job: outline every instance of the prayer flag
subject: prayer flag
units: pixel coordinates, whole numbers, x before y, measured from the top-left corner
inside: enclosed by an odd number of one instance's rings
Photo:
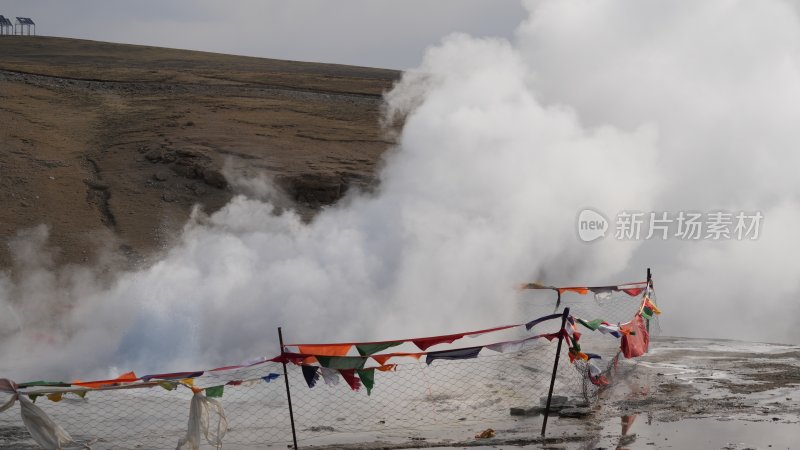
[[[268,383],[278,378],[280,375],[275,373],[271,373],[267,375],[260,378],[264,380],[264,381]]]
[[[421,350],[425,350],[435,345],[445,343],[452,343],[457,340],[463,337],[465,334],[455,334],[457,335],[452,335],[436,337],[417,339],[411,341]]]
[[[630,288],[626,289],[621,289],[623,292],[630,296],[635,297],[641,294],[644,290],[644,288]]]
[[[18,388],[37,387],[43,386],[52,387],[69,387],[72,385],[69,383],[60,382],[44,381],[34,381],[30,382],[21,383],[17,385]],[[4,379],[0,379],[0,391],[3,391],[2,382],[3,384]],[[5,380],[10,381],[11,380]]]
[[[512,353],[521,351],[528,342],[539,337],[540,336],[535,336],[537,337],[528,338],[520,340],[504,342],[487,345],[484,347],[490,350],[502,353]]]
[[[327,356],[317,356],[320,365],[327,368],[336,369],[359,369],[364,367],[367,357],[354,357],[345,356],[335,357]]]
[[[644,309],[645,308],[649,308],[650,310],[651,315],[653,314],[657,315],[661,314],[661,310],[653,303],[649,297],[645,297],[643,304]]]
[[[158,382],[158,385],[164,389],[170,391],[176,389],[177,385],[177,383],[171,381],[163,380]]]
[[[374,385],[374,368],[369,369],[361,369],[357,370],[358,375],[360,379],[367,391],[367,393],[369,396]]]
[[[578,318],[577,317],[576,321],[585,327],[591,330],[597,330],[602,323],[604,321],[601,319],[595,319],[591,321],[586,321],[582,319]]]
[[[347,354],[352,346],[352,344],[311,344],[307,345],[298,345],[299,351],[300,353],[308,355],[327,356],[343,356]]]
[[[219,385],[221,386],[210,387],[205,389],[207,398],[221,398],[223,395],[224,389],[224,385]]]
[[[481,346],[467,348],[452,350],[433,352],[428,353],[426,359],[426,364],[430,365],[435,359],[456,360],[476,358],[483,347]]]
[[[355,374],[355,369],[340,369],[339,372],[345,380],[352,390],[356,391],[360,390],[361,384],[360,380]]]
[[[603,322],[598,327],[598,331],[604,334],[610,334],[615,337],[619,338],[621,336],[619,326],[610,324]]]
[[[383,365],[391,358],[396,357],[410,357],[418,360],[424,353],[391,353],[393,354],[377,355],[370,355],[378,364]]]
[[[339,372],[335,370],[324,367],[320,368],[320,372],[326,385],[331,386],[338,385],[339,381]]]
[[[363,356],[367,356],[402,344],[404,341],[394,341],[396,342],[391,342],[368,344],[357,344],[356,348],[359,354]]]
[[[305,366],[301,366],[303,375],[309,388],[313,388],[318,380],[320,376],[319,372],[319,367],[315,366],[307,366],[303,365]]]
[[[174,379],[195,378],[203,375],[205,373],[202,371],[198,371],[194,372],[177,372],[173,373],[159,374],[147,375],[141,378],[144,381],[149,381],[152,379]]]
[[[557,288],[557,291],[561,294],[565,293],[566,292],[572,292],[577,293],[581,295],[586,295],[589,291],[589,289],[585,287],[565,287],[563,288]]]
[[[138,380],[138,378],[134,372],[128,372],[121,375],[114,379],[106,380],[83,382],[77,379],[70,384],[74,385],[91,388],[96,388],[113,385],[124,382],[134,382]]]

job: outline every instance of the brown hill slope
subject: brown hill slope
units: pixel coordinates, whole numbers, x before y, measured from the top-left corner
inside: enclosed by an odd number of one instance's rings
[[[395,71],[337,65],[295,62],[50,37],[0,37],[0,265],[0,269],[12,263],[7,243],[19,230],[44,223],[51,228],[51,244],[59,249],[58,263],[91,261],[99,236],[116,236],[116,244],[135,259],[167,244],[170,235],[183,224],[194,204],[201,204],[210,212],[226,204],[233,192],[222,174],[224,165],[234,173],[252,174],[259,171],[272,175],[306,214],[339,198],[351,185],[369,186],[381,153],[390,146],[379,126],[381,95],[400,75]]]

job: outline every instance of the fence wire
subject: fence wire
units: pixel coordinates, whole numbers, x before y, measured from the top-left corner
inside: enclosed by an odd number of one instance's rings
[[[332,387],[319,380],[312,389],[307,386],[300,367],[291,364],[287,366],[292,395],[292,406],[300,446],[311,444],[334,445],[353,441],[361,433],[371,433],[375,436],[389,435],[413,439],[413,430],[435,427],[460,427],[508,417],[510,409],[539,407],[548,391],[557,342],[538,339],[516,353],[496,353],[484,349],[477,358],[464,360],[435,360],[430,364],[405,358],[398,360],[395,370],[390,372],[375,371],[374,387],[369,395],[364,387],[356,393],[342,380]],[[179,438],[186,433],[192,390],[180,385],[172,392],[157,386],[143,389],[91,391],[83,398],[67,393],[57,403],[40,396],[35,403],[78,441],[90,444],[93,449],[142,449],[175,448]],[[289,410],[281,363],[264,363],[235,373],[237,379],[257,381],[225,386],[222,401],[230,428],[223,441],[227,449],[285,448],[292,443]],[[589,320],[600,318],[612,323],[629,321],[639,309],[642,298],[614,292],[609,298],[598,299],[588,296],[566,296],[559,308],[569,307],[571,315]],[[569,362],[564,342],[554,389],[555,395],[594,401],[602,388],[589,382],[587,362]],[[619,339],[579,327],[581,348],[603,358],[595,362],[611,380],[619,357]],[[18,415],[8,411],[0,415],[0,448],[37,448],[23,431]],[[526,315],[534,317],[553,313],[554,300],[530,302]],[[270,373],[282,375],[268,383],[259,379]],[[211,381],[202,377],[195,382],[204,388]]]

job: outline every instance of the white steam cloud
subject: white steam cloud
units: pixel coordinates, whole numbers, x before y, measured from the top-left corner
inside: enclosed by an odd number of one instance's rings
[[[547,104],[558,103],[569,105],[587,125],[608,124],[625,130],[644,122],[655,124],[659,134],[659,152],[655,172],[664,183],[655,199],[656,211],[761,211],[764,217],[758,241],[646,242],[633,260],[639,265],[652,265],[657,277],[657,289],[666,303],[663,324],[669,334],[800,343],[800,329],[782,318],[800,314],[800,266],[791,262],[791,255],[800,248],[800,234],[796,230],[800,213],[800,178],[795,173],[800,164],[800,128],[795,123],[800,116],[800,25],[797,2],[779,0],[678,2],[600,0],[567,2],[550,1],[530,3],[531,17],[517,30],[519,54],[534,71],[533,91]],[[641,169],[636,177],[648,177],[653,174]],[[638,190],[638,180],[630,188]]]
[[[800,246],[797,232],[800,153],[794,151],[800,131],[793,123],[800,115],[800,28],[795,11],[785,2],[653,2],[604,0],[589,2],[542,1],[529,3],[530,18],[519,27],[515,42],[455,35],[428,51],[419,69],[407,73],[387,98],[387,119],[406,118],[399,145],[388,154],[379,190],[371,195],[355,193],[306,224],[290,211],[276,216],[272,204],[241,195],[209,218],[198,212],[186,227],[179,242],[164,258],[147,269],[110,275],[102,268],[49,269],[31,238],[20,240],[18,254],[28,267],[20,278],[0,277],[0,352],[6,377],[104,376],[123,368],[143,372],[194,369],[277,353],[276,327],[282,325],[292,341],[341,341],[437,334],[519,320],[520,299],[513,286],[537,278],[553,283],[629,281],[639,279],[646,264],[654,268],[665,317],[665,334],[707,335],[770,340],[797,340],[799,335],[774,316],[798,291],[798,269],[782,256]],[[611,215],[621,210],[762,210],[765,220],[760,239],[752,242],[624,242],[608,237],[587,245],[578,239],[575,220],[586,206]]]

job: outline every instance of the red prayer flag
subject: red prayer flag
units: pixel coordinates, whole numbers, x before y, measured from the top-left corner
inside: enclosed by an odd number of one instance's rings
[[[355,374],[355,369],[339,369],[339,371],[342,376],[348,384],[353,391],[359,391],[361,386],[361,382],[359,378]]]
[[[644,288],[628,288],[626,289],[621,289],[623,292],[630,296],[636,297],[637,296],[641,294],[644,290]]]
[[[463,337],[466,334],[459,334],[455,335],[442,336],[438,337],[426,338],[411,340],[420,350],[427,350],[428,348],[438,344],[447,343],[452,343],[457,340]]]

